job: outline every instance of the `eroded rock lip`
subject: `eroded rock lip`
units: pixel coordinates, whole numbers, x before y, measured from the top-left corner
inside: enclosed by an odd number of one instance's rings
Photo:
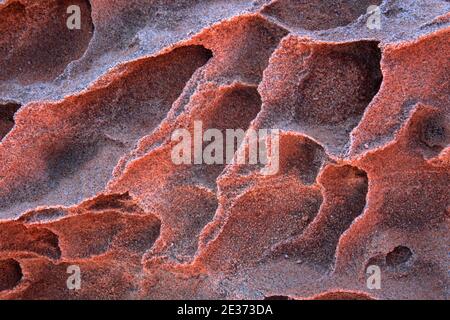
[[[450,2],[439,0],[356,1],[234,0],[230,1],[64,0],[0,0],[0,299],[247,299],[288,300],[449,299],[448,273],[450,158]],[[210,137],[199,142],[200,159],[193,144],[182,152],[193,151],[187,162],[174,162],[175,132],[195,138],[199,122]],[[221,138],[240,130],[244,136],[232,140],[231,161],[203,162],[213,142],[225,150],[230,144]],[[261,151],[265,146],[270,161],[264,162],[261,154],[252,162],[251,150]],[[68,28],[67,19],[76,16],[78,7],[80,28]],[[251,136],[267,129],[278,132],[255,141]],[[81,285],[67,278],[80,271]],[[213,151],[214,159],[229,160]]]

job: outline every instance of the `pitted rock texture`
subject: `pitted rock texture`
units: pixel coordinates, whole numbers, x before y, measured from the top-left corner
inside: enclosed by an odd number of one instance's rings
[[[126,0],[1,0],[0,13],[0,299],[448,299],[450,294],[449,265],[450,235],[450,2],[442,0],[347,0],[333,1],[257,0],[168,1]],[[177,128],[192,133],[199,120],[205,129],[280,130],[279,171],[270,177],[260,174],[265,164],[175,164],[170,156],[175,144],[170,137]],[[81,29],[69,30],[66,25],[70,4],[81,8]],[[381,290],[367,287],[367,267],[375,265],[381,270]],[[81,286],[74,291],[66,285],[73,265],[81,271]],[[369,28],[366,22],[379,12],[379,28]],[[249,148],[249,140],[243,140],[234,156],[239,156]],[[373,4],[379,11],[367,10]]]

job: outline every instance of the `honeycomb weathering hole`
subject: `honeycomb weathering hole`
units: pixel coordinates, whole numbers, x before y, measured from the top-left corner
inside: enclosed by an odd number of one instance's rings
[[[14,115],[20,107],[20,105],[12,103],[9,104],[1,105],[0,106],[0,141],[5,137],[14,126],[15,122],[14,121]]]
[[[35,173],[40,174],[30,179],[30,169],[26,178],[20,179],[10,176],[15,182],[10,190],[0,188],[0,208],[6,208],[33,201],[35,205],[68,205],[77,203],[102,191],[121,157],[134,148],[138,140],[152,133],[165,117],[193,74],[208,62],[212,55],[211,51],[202,46],[192,45],[177,48],[165,54],[128,63],[122,76],[114,79],[108,87],[94,90],[54,104],[45,105],[44,111],[38,113],[34,119],[24,124],[15,139],[21,139],[24,143],[14,149],[21,157],[13,157],[10,153],[1,155],[2,160],[16,164],[30,157],[46,163],[45,173],[40,167]],[[29,131],[39,132],[30,140]],[[49,120],[53,123],[50,128],[43,128]],[[38,161],[33,161],[28,167],[36,166]],[[79,183],[84,180],[89,182]]]
[[[391,267],[394,267],[402,265],[408,262],[411,258],[413,254],[411,250],[407,247],[403,246],[397,246],[393,251],[389,252],[386,256],[386,264]]]
[[[12,259],[7,259],[5,260],[0,260],[0,291],[9,290],[13,289],[21,280],[23,276],[22,271],[20,264],[16,260]]]
[[[220,130],[223,136],[226,137],[226,131],[229,129],[236,130],[240,129],[247,130],[252,120],[255,119],[261,107],[261,100],[256,88],[244,86],[235,86],[227,89],[211,107],[202,111],[204,112],[197,117],[204,122],[205,129],[211,128]],[[214,186],[218,178],[226,165],[220,164],[213,164],[215,165],[198,166],[198,169],[194,169],[199,177],[208,182],[208,186]],[[239,147],[237,139],[230,141],[224,139],[222,150],[226,150],[228,142],[234,144],[233,150],[238,150]],[[226,152],[223,152],[221,162],[226,164]],[[204,142],[203,149],[209,144]]]
[[[307,117],[310,122],[326,125],[333,125],[354,117],[360,118],[368,104],[379,90],[382,80],[382,75],[380,67],[381,53],[377,42],[358,42],[339,45],[326,45],[316,49],[311,64],[308,69],[308,75],[300,88],[299,93],[302,99],[298,105],[297,114],[299,118]]]
[[[21,0],[19,1],[10,1],[0,9],[0,69],[0,81],[15,80],[23,84],[29,84],[41,81],[51,81],[61,74],[69,63],[80,58],[87,48],[92,37],[94,28],[91,17],[91,7],[88,0]],[[78,5],[81,10],[81,29],[70,30],[67,26],[68,15],[67,10],[70,5]]]
[[[326,158],[326,155],[322,147],[307,137],[291,135],[283,135],[280,140],[280,144],[282,147],[280,151],[280,172],[285,173],[294,172],[299,175],[304,183],[309,185],[315,183],[318,173]]]
[[[334,292],[328,292],[321,294],[318,295],[313,298],[313,300],[374,300],[371,296],[365,293],[346,291],[338,291]]]
[[[382,74],[380,66],[381,52],[377,42],[362,41],[353,43],[334,45],[313,46],[313,54],[307,70],[307,75],[298,88],[298,96],[295,111],[295,120],[299,124],[333,149],[336,148],[341,150],[347,144],[351,130],[359,123],[367,107],[379,90],[382,82]]]
[[[450,141],[449,53],[448,0],[231,0],[187,1],[161,0],[0,0],[0,267],[0,299],[270,299],[293,300],[330,299],[443,299],[448,298],[447,265]],[[79,265],[82,279],[80,291],[67,287],[69,265]],[[174,132],[180,129],[186,138],[175,142]],[[186,157],[177,163],[176,148]],[[80,8],[81,28],[75,20]],[[371,290],[381,280],[381,290]]]
[[[423,129],[421,140],[427,145],[432,148],[437,147],[441,147],[442,149],[441,143],[442,145],[442,140],[444,140],[445,134],[445,128],[442,126],[434,122],[428,122]]]
[[[323,171],[317,181],[323,186],[324,203],[321,205],[320,210],[316,217],[302,234],[289,242],[283,243],[274,249],[275,255],[286,255],[298,258],[303,261],[309,262],[324,270],[332,269],[335,259],[335,254],[341,235],[350,228],[355,219],[363,213],[366,202],[366,198],[368,190],[368,180],[366,172],[354,167],[348,165],[342,166],[328,165]]]

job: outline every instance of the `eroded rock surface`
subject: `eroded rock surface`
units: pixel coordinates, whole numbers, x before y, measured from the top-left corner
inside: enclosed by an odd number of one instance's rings
[[[347,0],[333,1],[258,0],[168,1],[122,0],[0,0],[0,299],[449,299],[450,180],[450,2],[441,0]],[[251,130],[279,129],[279,170],[274,175],[263,175],[265,163],[175,164],[172,158],[174,130],[181,129],[194,135],[197,122],[224,135],[228,129],[242,129],[249,137]],[[368,266],[378,266],[382,276],[381,290],[367,287]],[[66,24],[71,4],[81,9],[81,29],[69,30]],[[74,265],[81,273],[81,287],[73,289],[66,284]],[[251,148],[250,139],[236,143],[236,159]]]

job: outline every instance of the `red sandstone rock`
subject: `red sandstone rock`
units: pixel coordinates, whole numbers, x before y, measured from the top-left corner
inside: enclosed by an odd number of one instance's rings
[[[217,299],[449,299],[450,75],[450,2],[441,0],[363,1],[305,1],[283,0],[235,1],[53,0],[0,0],[0,299]],[[272,177],[260,174],[265,164],[175,164],[170,157],[175,143],[170,137],[177,128],[193,133],[195,121],[202,121],[205,129],[280,129],[280,171]],[[81,30],[68,30],[66,7],[75,4],[81,6]],[[367,266],[378,265],[382,275],[381,290],[367,288]],[[82,284],[77,291],[67,287],[68,267],[79,266]],[[369,5],[380,5],[381,29],[368,29]],[[235,156],[248,152],[251,143],[243,141]]]

